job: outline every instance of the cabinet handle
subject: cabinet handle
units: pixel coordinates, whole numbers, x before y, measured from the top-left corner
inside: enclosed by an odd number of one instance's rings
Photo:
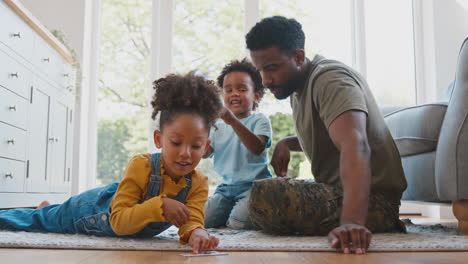
[[[67,73],[62,75],[65,77],[67,77],[71,76]]]
[[[49,141],[53,143],[55,139],[52,137],[48,139],[50,140]]]
[[[50,62],[50,58],[43,58],[43,61],[46,62]]]
[[[54,138],[55,142],[58,142],[59,140],[59,138]]]
[[[67,86],[66,89],[71,92],[73,90],[73,86]]]
[[[16,113],[16,109],[17,110],[15,105],[11,105],[13,106],[9,106],[9,111],[15,111]]]
[[[11,138],[7,140],[7,144],[11,144],[14,145],[16,141],[15,140],[14,138]]]
[[[11,173],[7,173],[5,174],[5,178],[9,178],[13,179],[13,173],[9,172]]]
[[[13,37],[21,38],[21,33],[19,32],[17,33],[13,33],[12,36]]]
[[[15,73],[11,73],[10,76],[11,77],[19,78],[19,74],[17,72]]]

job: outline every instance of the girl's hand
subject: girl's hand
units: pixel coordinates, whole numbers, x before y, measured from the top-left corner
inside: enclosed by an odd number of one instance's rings
[[[189,239],[188,243],[193,249],[193,253],[197,254],[200,253],[204,253],[208,250],[209,250],[213,249],[217,247],[219,243],[219,239],[214,236],[210,236],[207,231],[204,230],[200,228],[196,228],[198,229],[193,230]]]
[[[232,112],[232,111],[224,106],[220,113],[220,117],[226,124],[230,125],[237,119],[235,115]]]
[[[163,203],[162,205],[163,213],[166,219],[177,227],[179,228],[180,227],[188,221],[190,214],[190,213],[187,207],[182,203],[173,199],[169,198],[163,198]]]

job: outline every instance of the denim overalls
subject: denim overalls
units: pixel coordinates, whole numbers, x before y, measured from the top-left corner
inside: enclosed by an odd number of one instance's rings
[[[113,231],[110,224],[110,204],[119,184],[113,183],[108,186],[92,189],[70,198],[62,204],[55,204],[44,207],[40,209],[26,209],[26,208],[6,210],[0,210],[0,229],[28,231],[34,232],[77,233],[100,236],[118,236]],[[160,153],[151,154],[151,168],[152,168],[147,190],[146,199],[158,196],[162,182],[162,178],[160,174]],[[168,222],[152,222],[135,234],[125,236],[128,237],[152,237],[162,232],[171,226],[172,224]],[[185,203],[186,198],[191,186],[191,172],[185,176],[187,186],[180,191],[173,199]]]

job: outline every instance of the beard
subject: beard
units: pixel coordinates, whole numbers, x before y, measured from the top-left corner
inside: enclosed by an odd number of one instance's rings
[[[286,84],[282,85],[277,85],[268,87],[275,97],[276,99],[281,100],[288,98],[295,90],[295,89],[293,86]]]
[[[299,86],[303,85],[303,83],[302,78],[297,78],[297,77],[287,81],[283,84],[270,86],[268,87],[275,97],[275,98],[279,100],[283,100],[287,98],[295,91],[302,88]]]

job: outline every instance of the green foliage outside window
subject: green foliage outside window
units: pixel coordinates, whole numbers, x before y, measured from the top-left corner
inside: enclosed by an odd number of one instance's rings
[[[97,174],[101,177],[98,177],[98,185],[105,185],[114,182],[118,182],[122,179],[123,171],[130,158],[130,154],[128,150],[125,146],[125,143],[129,140],[130,132],[127,125],[128,121],[123,119],[119,120],[101,120],[98,125],[98,131],[97,136],[99,144],[97,159],[98,160],[97,167]]]

